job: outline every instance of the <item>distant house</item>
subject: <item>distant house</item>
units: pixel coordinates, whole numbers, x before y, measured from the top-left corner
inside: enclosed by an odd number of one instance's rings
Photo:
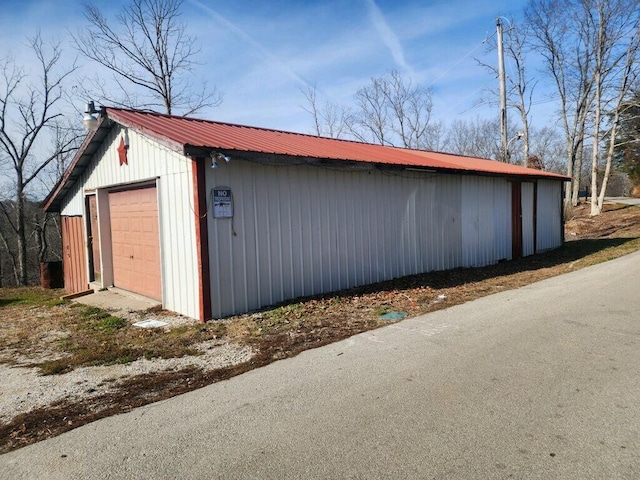
[[[105,107],[94,132],[89,133],[65,175],[46,200],[44,209],[62,213],[65,288],[70,292],[113,286],[162,301],[165,308],[202,321],[252,310],[289,299],[343,289],[422,272],[492,264],[560,246],[563,241],[561,186],[567,177],[489,160],[366,144],[259,128]]]

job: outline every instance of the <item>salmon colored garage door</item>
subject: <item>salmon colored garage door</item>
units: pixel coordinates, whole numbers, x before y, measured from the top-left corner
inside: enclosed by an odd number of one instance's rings
[[[109,193],[109,200],[113,255],[114,286],[140,294],[158,300],[162,300],[157,198],[155,186]]]

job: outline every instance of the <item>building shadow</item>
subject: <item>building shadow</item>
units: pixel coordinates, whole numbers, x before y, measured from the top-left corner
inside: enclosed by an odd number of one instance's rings
[[[496,264],[483,267],[462,268],[411,275],[391,280],[313,296],[297,298],[257,310],[263,311],[304,301],[314,299],[318,300],[387,292],[407,290],[423,287],[428,287],[436,290],[452,288],[471,283],[483,281],[498,277],[506,277],[523,272],[531,272],[555,267],[576,262],[589,256],[605,250],[623,245],[638,238],[597,239],[584,239],[567,242],[557,249],[514,260],[500,262]]]

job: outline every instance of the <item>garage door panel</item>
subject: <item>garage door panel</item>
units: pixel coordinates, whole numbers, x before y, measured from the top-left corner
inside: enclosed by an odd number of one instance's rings
[[[109,197],[112,233],[113,251],[114,285],[118,287],[156,299],[162,299],[161,284],[157,197],[155,186],[137,189],[110,193]]]
[[[142,219],[141,226],[142,224],[142,231],[146,233],[150,233],[154,230],[154,226],[153,222],[149,219]]]

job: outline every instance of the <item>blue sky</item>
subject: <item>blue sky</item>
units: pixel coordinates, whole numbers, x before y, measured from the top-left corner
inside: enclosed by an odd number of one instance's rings
[[[184,0],[183,18],[190,34],[198,36],[202,51],[199,59],[203,64],[197,74],[218,88],[224,95],[222,106],[200,114],[209,119],[302,132],[311,132],[311,118],[301,107],[306,103],[300,90],[309,85],[317,85],[320,102],[349,103],[357,89],[374,77],[395,69],[415,83],[434,88],[434,116],[447,122],[457,119],[491,115],[496,112],[486,107],[473,108],[485,88],[497,86],[497,80],[476,62],[476,57],[487,63],[498,63],[494,53],[487,53],[483,40],[495,32],[495,19],[499,16],[520,18],[526,1],[518,0],[470,1],[364,0],[295,1],[242,0]],[[75,55],[66,33],[86,25],[82,16],[82,2],[67,0],[3,0],[0,18],[0,57],[10,51],[19,59],[24,52],[24,38],[40,29],[45,40],[56,39],[62,41],[69,60]],[[104,12],[118,8],[121,1],[99,2]],[[544,125],[546,119],[534,117],[533,124]],[[86,100],[78,99],[78,109]],[[85,66],[84,74],[92,70]]]

